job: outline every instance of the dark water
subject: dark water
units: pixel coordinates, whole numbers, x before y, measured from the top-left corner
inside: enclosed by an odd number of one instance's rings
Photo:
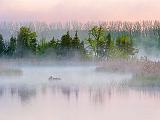
[[[46,67],[41,66],[37,67],[22,67],[23,75],[21,76],[0,76],[0,120],[159,120],[160,110],[160,88],[131,88],[127,86],[127,81],[131,80],[132,76],[131,74],[98,73],[94,71],[95,67]],[[47,81],[50,75],[61,78],[61,81]]]

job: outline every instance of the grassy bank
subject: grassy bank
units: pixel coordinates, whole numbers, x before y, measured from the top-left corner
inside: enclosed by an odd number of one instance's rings
[[[100,66],[96,68],[96,71],[103,72],[114,72],[121,73],[132,73],[133,75],[132,81],[131,79],[128,84],[131,86],[160,86],[160,62],[158,61],[154,62],[147,59],[132,59],[128,60],[122,59],[118,59],[120,60],[109,60],[105,62],[100,64]]]

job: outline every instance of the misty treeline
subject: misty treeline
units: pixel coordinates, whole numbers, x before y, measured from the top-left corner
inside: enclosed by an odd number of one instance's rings
[[[37,33],[31,30],[30,28],[22,26],[18,32],[16,37],[12,36],[8,42],[4,42],[3,37],[0,33],[0,55],[3,57],[14,57],[18,58],[33,57],[52,57],[58,59],[68,58],[69,59],[71,58],[88,59],[94,58],[99,59],[104,59],[121,57],[128,58],[128,57],[133,55],[136,53],[136,49],[134,48],[132,39],[129,35],[125,34],[123,34],[113,39],[111,35],[106,28],[101,25],[99,26],[95,26],[91,28],[88,32],[88,36],[85,40],[81,40],[79,36],[78,35],[78,31],[76,30],[74,36],[71,36],[69,31],[62,35],[60,39],[55,39],[54,37],[50,40],[45,39],[47,38],[41,38],[39,41],[37,38]]]
[[[4,57],[30,57],[28,56],[37,57],[44,57],[44,56],[48,57],[61,58],[66,57],[70,58],[74,57],[85,58],[97,58],[101,59],[101,58],[105,59],[109,58],[124,57],[126,58],[134,55],[139,51],[135,48],[140,48],[146,51],[150,52],[153,48],[158,51],[160,48],[160,21],[152,21],[130,22],[124,22],[118,21],[116,22],[101,22],[97,23],[91,22],[84,24],[77,22],[69,22],[65,24],[58,23],[50,24],[43,23],[37,22],[31,23],[33,22],[19,23],[8,23],[6,22],[0,23],[0,34],[1,32],[0,39],[1,43],[0,44],[0,55]]]

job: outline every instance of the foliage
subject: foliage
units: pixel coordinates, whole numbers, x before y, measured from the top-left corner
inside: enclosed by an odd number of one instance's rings
[[[49,47],[54,48],[55,48],[57,43],[56,42],[54,38],[54,36],[51,41],[49,43]]]
[[[137,50],[133,47],[133,43],[131,38],[127,35],[121,35],[117,37],[115,43],[114,40],[112,38],[110,33],[107,34],[107,32],[101,25],[100,27],[96,26],[89,31],[89,36],[88,41],[89,45],[94,53],[95,57],[98,58],[110,58],[125,57],[129,57],[129,55],[133,55],[137,52],[134,50]]]
[[[92,28],[89,32],[89,36],[88,41],[89,45],[93,51],[96,57],[99,58],[104,58],[109,57],[110,54],[109,53],[110,49],[113,47],[113,43],[110,32],[109,35],[108,33],[107,35],[105,30],[101,25],[100,27],[96,26]]]
[[[16,46],[16,38],[12,36],[10,39],[10,41],[9,45],[7,49],[7,55],[9,56],[13,56],[15,54]]]
[[[32,32],[29,28],[25,27],[21,27],[17,37],[17,52],[18,56],[22,57],[30,51],[35,54],[36,52],[37,43],[36,42],[36,32]]]
[[[72,44],[72,48],[75,49],[79,49],[80,47],[80,40],[78,36],[78,31],[76,31],[76,32],[71,44]]]
[[[40,40],[39,44],[37,46],[37,54],[40,55],[44,54],[46,49],[47,49],[49,45],[48,41],[47,43],[45,39],[41,39],[43,40]]]
[[[133,42],[131,38],[127,35],[122,35],[118,37],[117,36],[116,43],[116,47],[123,55],[124,56],[135,55],[136,51],[136,50],[133,46]]]
[[[48,40],[44,38],[38,41],[36,32],[31,31],[30,28],[26,27],[21,27],[18,33],[17,38],[13,37],[10,38],[10,42],[6,48],[8,49],[5,49],[5,44],[4,44],[2,35],[0,35],[0,53],[1,55],[5,55],[5,53],[9,56],[23,57],[27,57],[30,55],[39,56],[43,55],[47,56],[51,56],[57,58],[73,58],[84,59],[88,59],[93,57],[97,59],[105,59],[123,57],[128,57],[135,54],[135,49],[133,46],[133,42],[130,35],[123,34],[113,38],[110,32],[107,30],[102,26],[94,26],[93,28],[89,30],[88,39],[87,38],[87,43],[79,38],[78,31],[76,31],[74,36],[73,37],[71,36],[69,31],[67,31],[67,33],[63,35],[62,36],[60,40],[54,38],[54,37],[50,40]]]
[[[5,46],[2,35],[0,33],[0,56],[2,56],[5,52]]]

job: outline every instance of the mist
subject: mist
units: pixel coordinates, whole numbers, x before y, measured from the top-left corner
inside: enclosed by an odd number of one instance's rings
[[[159,73],[160,69],[159,54],[159,47],[157,43],[159,43],[159,22],[155,21],[146,21],[134,23],[116,21],[118,22],[91,22],[84,24],[76,22],[69,22],[65,24],[58,23],[50,24],[36,22],[24,23],[9,23],[5,22],[1,23],[0,32],[3,36],[3,40],[1,37],[1,47],[2,49],[0,61],[0,107],[0,119],[7,120],[13,119],[14,120],[33,120],[37,119],[42,120],[50,120],[54,119],[59,120],[83,120],[95,120],[100,119],[104,120],[108,119],[115,120],[120,119],[127,120],[129,119],[134,120],[136,119],[143,120],[146,113],[148,114],[145,120],[158,119],[155,109],[159,112],[160,86],[160,80]],[[100,39],[97,40],[95,32],[100,34]],[[101,39],[104,44],[98,43]],[[98,44],[92,44],[95,40]],[[102,45],[108,45],[107,47]]]
[[[159,0],[93,0],[4,0],[0,0],[0,91],[0,120],[159,120],[160,108],[160,33],[160,17],[159,13],[160,7]]]

